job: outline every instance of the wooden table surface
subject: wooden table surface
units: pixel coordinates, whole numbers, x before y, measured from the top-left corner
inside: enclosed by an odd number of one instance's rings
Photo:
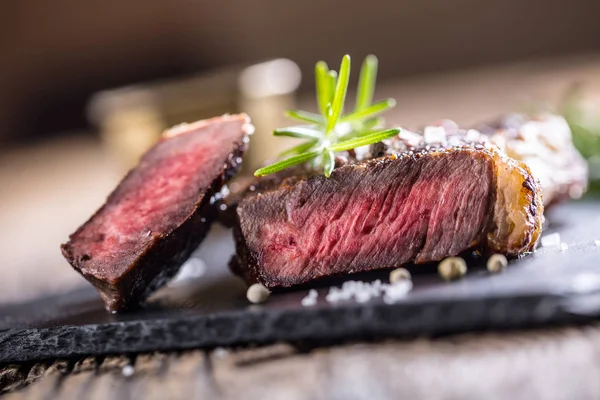
[[[600,399],[600,324],[576,327],[568,327],[517,332],[472,334],[440,338],[341,345],[327,348],[301,349],[285,344],[236,351],[219,348],[209,352],[195,351],[172,354],[161,353],[69,360],[57,360],[44,363],[3,366],[0,373],[0,392],[8,392],[7,399],[278,399],[550,399]]]

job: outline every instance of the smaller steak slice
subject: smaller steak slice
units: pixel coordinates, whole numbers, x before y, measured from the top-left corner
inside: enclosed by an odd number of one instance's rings
[[[470,249],[479,249],[515,256],[534,249],[541,230],[543,207],[538,184],[525,164],[505,157],[496,146],[470,145],[395,154],[343,166],[334,170],[329,179],[319,175],[306,178],[284,179],[277,187],[248,194],[237,206],[237,223],[235,228],[237,252],[231,263],[232,269],[251,283],[258,281],[270,288],[294,286],[321,277],[376,269],[398,267],[409,262],[422,263],[442,260]]]
[[[223,116],[190,124],[183,124],[166,131],[161,140],[143,156],[138,165],[125,177],[100,209],[61,246],[63,254],[72,266],[95,286],[110,311],[118,311],[138,305],[153,291],[167,282],[203,239],[217,214],[213,197],[238,169],[248,142],[247,136],[253,128],[248,117],[243,114]]]

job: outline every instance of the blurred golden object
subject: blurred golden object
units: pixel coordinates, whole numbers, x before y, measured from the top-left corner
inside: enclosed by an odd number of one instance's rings
[[[245,173],[251,173],[264,165],[266,160],[274,160],[280,152],[294,142],[293,140],[278,138],[273,141],[272,134],[273,130],[279,127],[289,125],[289,121],[285,115],[285,111],[296,108],[296,103],[294,94],[300,83],[301,75],[299,68],[294,62],[286,59],[277,59],[251,66],[242,71],[239,77],[240,96],[239,101],[239,108],[250,115],[256,130],[252,138],[252,144],[245,159],[244,166]]]
[[[98,121],[101,131],[102,141],[110,153],[114,155],[123,168],[127,170],[134,166],[142,154],[155,143],[161,133],[167,126],[159,108],[150,91],[134,90],[119,91],[115,93],[103,93],[95,99],[94,112],[99,115]]]
[[[257,129],[253,139],[253,145],[246,159],[244,171],[251,174],[267,158],[275,157],[285,142],[268,140],[273,129],[284,124],[284,111],[295,106],[294,94],[300,82],[300,70],[294,62],[286,59],[277,59],[242,68],[231,68],[204,75],[163,82],[145,84],[106,91],[96,94],[89,104],[89,117],[99,128],[103,144],[125,171],[135,165],[139,158],[160,136],[162,132],[170,126],[243,110],[250,115]]]

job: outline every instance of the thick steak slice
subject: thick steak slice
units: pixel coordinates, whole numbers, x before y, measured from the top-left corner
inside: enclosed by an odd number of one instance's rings
[[[232,261],[232,269],[250,283],[259,281],[268,287],[287,287],[325,276],[400,266],[408,262],[423,263],[435,261],[475,248],[515,256],[534,249],[541,230],[543,207],[540,188],[524,164],[505,157],[494,146],[468,145],[417,152],[408,152],[346,165],[336,169],[329,179],[319,176],[285,180],[275,189],[252,192],[237,205],[237,223],[235,227],[237,254]]]
[[[166,131],[161,140],[143,156],[139,164],[125,177],[100,209],[62,245],[62,253],[72,266],[96,287],[109,310],[117,311],[138,305],[145,297],[172,277],[194,249],[200,244],[217,213],[214,207],[214,196],[222,186],[238,169],[252,129],[249,118],[244,114],[220,117],[178,126]]]

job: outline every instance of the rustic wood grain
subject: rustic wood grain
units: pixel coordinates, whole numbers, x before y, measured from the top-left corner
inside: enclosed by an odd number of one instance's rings
[[[599,399],[600,393],[600,324],[589,326],[571,327],[503,333],[469,334],[436,339],[350,344],[304,351],[287,344],[237,350],[216,349],[208,354],[202,351],[167,354],[160,353],[144,354],[136,357],[114,356],[101,360],[90,358],[30,366],[6,365],[0,371],[1,390],[10,391],[6,399],[166,399],[383,399],[557,399]]]

